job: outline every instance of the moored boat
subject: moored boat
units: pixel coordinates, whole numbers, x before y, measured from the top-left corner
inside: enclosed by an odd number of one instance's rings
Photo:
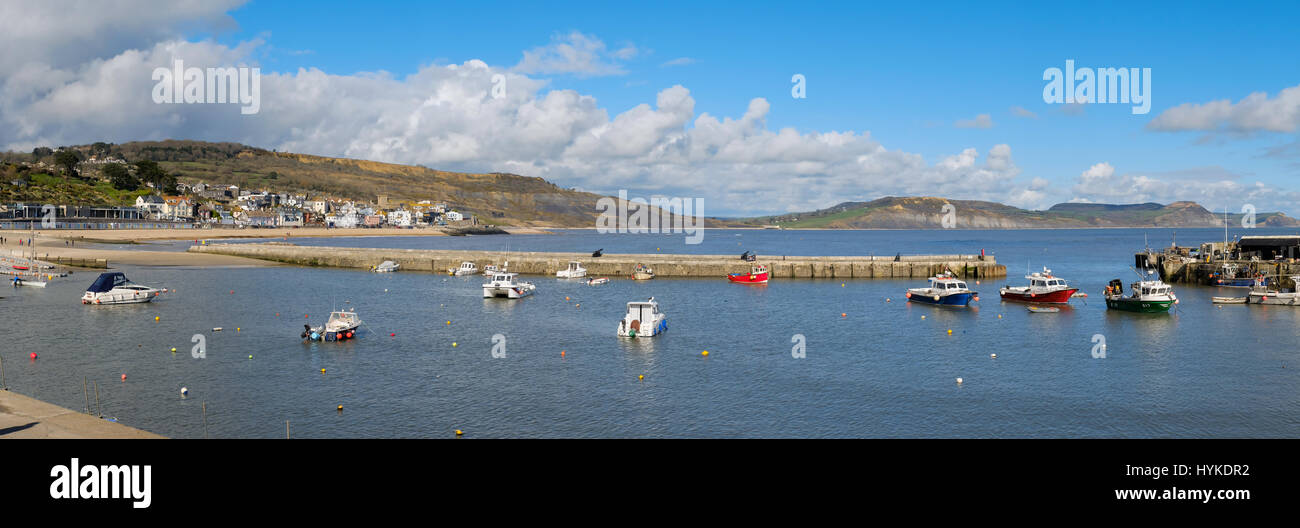
[[[333,311],[325,325],[316,327],[305,325],[301,338],[308,340],[335,341],[353,339],[359,332],[359,328],[362,322],[357,314],[352,311]]]
[[[1264,286],[1260,285],[1253,288],[1245,298],[1248,304],[1276,305],[1295,306],[1300,305],[1300,293],[1294,291],[1271,290]],[[1291,276],[1291,280],[1300,288],[1300,276]]]
[[[83,304],[126,304],[151,302],[161,291],[147,286],[135,284],[128,280],[122,272],[108,272],[101,274],[85,293],[81,300]]]
[[[617,336],[630,338],[645,337],[652,337],[665,332],[667,328],[666,315],[660,312],[656,301],[651,297],[648,301],[627,303],[627,311],[624,318],[620,321],[617,332]]]
[[[15,277],[11,279],[11,281],[14,287],[22,286],[31,287],[38,287],[42,288],[46,287],[47,283],[43,281],[30,280],[24,279],[20,277]]]
[[[1105,298],[1108,309],[1144,313],[1161,313],[1168,312],[1173,305],[1177,304],[1178,300],[1171,286],[1158,279],[1134,281],[1131,285],[1131,291],[1130,295],[1124,295],[1123,284],[1120,279],[1113,279],[1106,288]],[[1155,273],[1149,270],[1148,275]]]
[[[770,273],[766,265],[756,264],[751,267],[751,272],[747,274],[741,273],[728,274],[727,279],[733,283],[754,284],[764,284],[768,282]]]
[[[655,277],[653,270],[649,267],[639,263],[634,270],[633,277],[636,280],[649,280]]]
[[[516,280],[518,273],[504,273],[498,272],[492,276],[491,280],[483,285],[483,298],[505,297],[511,299],[517,299],[530,295],[534,292],[535,288],[533,284]]]
[[[469,275],[479,273],[475,262],[463,261],[458,268],[452,268],[448,269],[448,274],[457,276],[464,275]]]
[[[1033,305],[1027,307],[1027,310],[1032,313],[1056,313],[1062,310],[1058,307],[1031,306]]]
[[[922,288],[914,288],[908,289],[905,295],[909,301],[940,305],[967,306],[973,301],[978,301],[978,293],[969,289],[965,281],[957,278],[950,271],[929,278],[929,286]]]
[[[557,278],[581,278],[586,276],[587,271],[579,261],[570,261],[567,268],[556,272]]]
[[[392,272],[397,271],[400,267],[400,265],[390,260],[386,260],[378,265],[373,267],[372,271],[381,273],[386,272]]]
[[[1221,266],[1219,271],[1212,275],[1215,280],[1215,285],[1223,287],[1248,287],[1265,286],[1269,285],[1269,278],[1259,273],[1252,275],[1248,271],[1242,272],[1239,266],[1231,263],[1225,263]]]
[[[598,278],[588,278],[586,282],[590,286],[594,286],[609,283],[610,279],[606,277],[602,277]]]
[[[1005,286],[1000,289],[1000,295],[1003,301],[1066,304],[1079,288],[1069,286],[1065,280],[1051,275],[1051,270],[1044,267],[1042,272],[1036,272],[1026,276],[1029,281],[1028,286]]]

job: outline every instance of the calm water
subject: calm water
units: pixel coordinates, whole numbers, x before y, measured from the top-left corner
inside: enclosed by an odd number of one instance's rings
[[[1300,436],[1300,308],[1210,305],[1210,297],[1236,291],[1177,285],[1181,303],[1176,314],[1148,315],[1107,312],[1098,293],[1111,278],[1132,279],[1131,256],[1148,234],[1152,246],[1168,245],[1173,232],[1166,230],[1055,230],[1051,231],[708,231],[702,245],[684,245],[682,235],[601,235],[588,231],[529,236],[292,239],[295,243],[349,246],[551,251],[662,252],[790,254],[994,253],[1011,271],[1008,281],[983,281],[979,306],[966,310],[907,304],[901,293],[917,281],[775,280],[767,286],[742,286],[709,279],[617,281],[598,287],[546,277],[527,277],[539,287],[536,295],[519,301],[481,299],[482,278],[283,267],[197,269],[148,267],[123,269],[133,281],[178,289],[145,306],[87,307],[76,300],[96,274],[80,273],[43,289],[4,289],[0,304],[11,323],[0,349],[10,389],[77,410],[85,408],[81,377],[98,382],[104,415],[171,437],[203,437],[200,403],[207,402],[209,435],[216,437],[279,437],[288,419],[296,437],[450,437],[456,428],[473,437],[1288,437]],[[995,289],[1005,282],[1019,284],[1026,266],[1049,266],[1092,296],[1057,314],[1029,314],[1022,305],[1000,303]],[[621,340],[612,336],[626,302],[654,296],[669,317],[670,331],[651,340]],[[322,324],[332,306],[356,308],[368,330],[352,342],[303,344],[298,336],[304,323]],[[1221,239],[1223,231],[1185,229],[1175,234],[1182,245]],[[191,335],[206,335],[207,358],[191,358]],[[806,359],[791,358],[792,335],[806,338]],[[506,358],[492,358],[493,334],[506,336]],[[1107,358],[1092,358],[1094,334],[1106,337]],[[1256,229],[1253,235],[1293,231]]]

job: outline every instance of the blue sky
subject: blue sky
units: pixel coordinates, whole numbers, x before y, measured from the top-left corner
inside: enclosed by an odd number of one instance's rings
[[[1121,202],[1195,200],[1217,211],[1260,201],[1259,208],[1300,213],[1299,105],[1279,93],[1300,84],[1300,34],[1295,28],[1299,8],[1293,3],[1214,6],[1093,2],[1045,5],[966,3],[898,4],[753,2],[744,4],[567,2],[561,3],[315,2],[310,5],[256,0],[226,9],[227,20],[175,17],[173,34],[157,37],[218,46],[272,74],[303,82],[299,69],[350,79],[383,73],[412,83],[424,73],[479,60],[494,71],[513,72],[539,84],[527,96],[535,101],[556,90],[593,98],[614,129],[618,117],[642,104],[656,110],[657,97],[677,86],[690,95],[679,129],[690,131],[702,114],[739,120],[757,97],[766,103],[760,126],[773,134],[789,127],[811,142],[830,131],[866,135],[883,150],[923,160],[896,174],[920,183],[890,186],[888,170],[856,169],[841,162],[871,150],[866,144],[835,162],[795,155],[788,162],[817,165],[798,177],[786,177],[765,157],[727,161],[695,157],[691,163],[639,162],[595,164],[569,150],[542,162],[496,151],[490,156],[421,156],[418,149],[400,153],[308,138],[269,136],[241,122],[223,138],[205,136],[222,127],[169,129],[199,139],[258,140],[260,145],[465,170],[532,172],[561,184],[610,194],[618,189],[712,197],[718,213],[778,213],[891,194],[921,194],[993,200],[1034,208],[1065,200]],[[1147,115],[1133,115],[1127,104],[1089,104],[1080,111],[1043,102],[1044,68],[1064,68],[1067,58],[1080,67],[1138,67],[1152,70],[1152,107]],[[576,41],[601,43],[595,54],[602,71],[522,68],[524,54]],[[1252,119],[1248,107],[1224,114],[1201,107],[1151,123],[1172,108],[1227,100],[1229,106],[1258,91],[1280,124]],[[708,186],[750,178],[766,190],[751,200],[735,194],[712,196]],[[974,163],[945,173],[944,158],[974,149]],[[807,99],[790,97],[793,74],[807,77]],[[1010,162],[987,159],[998,144],[1008,147]],[[819,189],[783,199],[782,186]],[[987,128],[957,126],[986,113]],[[36,138],[0,137],[0,143],[19,145]],[[675,141],[672,130],[656,140],[660,148]],[[592,175],[617,166],[617,178]],[[871,167],[904,162],[885,158]],[[854,191],[853,177],[868,183]]]

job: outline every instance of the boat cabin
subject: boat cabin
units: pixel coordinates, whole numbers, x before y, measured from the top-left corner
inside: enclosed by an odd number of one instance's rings
[[[631,320],[650,321],[659,315],[658,304],[653,299],[641,302],[631,302],[627,303],[627,318]]]
[[[113,290],[114,288],[128,286],[130,283],[123,273],[119,272],[107,272],[100,275],[87,291],[95,293],[104,293]]]

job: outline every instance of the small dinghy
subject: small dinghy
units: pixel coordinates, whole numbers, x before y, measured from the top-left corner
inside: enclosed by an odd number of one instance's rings
[[[1032,313],[1056,313],[1061,311],[1059,307],[1029,306],[1028,306],[1027,310]]]
[[[19,277],[13,277],[12,282],[14,287],[22,286],[29,287],[38,287],[43,288],[47,286],[47,282],[42,281],[26,280]]]
[[[600,285],[608,283],[610,279],[606,277],[602,277],[600,278],[589,278],[586,282],[589,286],[593,286]]]
[[[1217,297],[1212,297],[1212,304],[1246,304],[1248,297],[1219,297],[1215,296]]]
[[[400,265],[390,260],[386,260],[378,265],[373,267],[372,271],[379,273],[392,272],[397,271],[400,267]]]

